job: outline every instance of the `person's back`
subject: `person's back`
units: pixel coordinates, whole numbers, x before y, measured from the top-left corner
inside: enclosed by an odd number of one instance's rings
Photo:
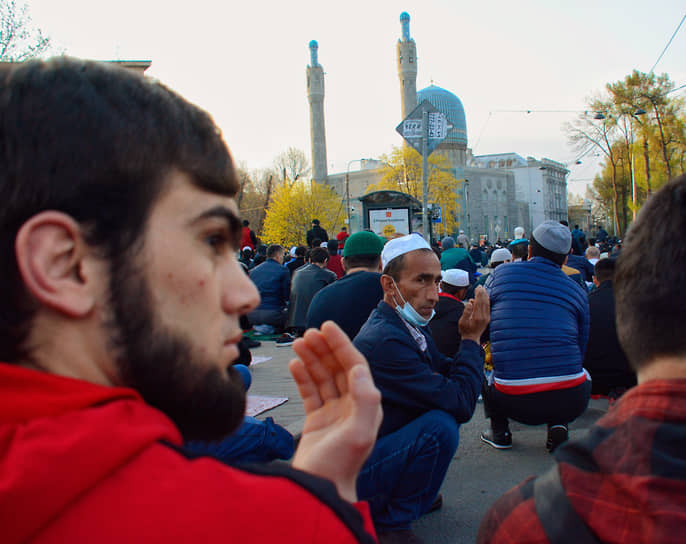
[[[592,376],[592,394],[611,395],[613,399],[618,398],[627,389],[636,385],[636,376],[634,371],[630,368],[628,360],[618,341],[615,319],[615,302],[613,284],[615,265],[615,259],[604,259],[596,264],[594,280],[597,288],[589,294],[590,326],[589,340],[584,360],[584,366]]]
[[[286,268],[275,259],[276,253],[270,256],[268,252],[268,257],[263,263],[256,266],[250,271],[250,278],[259,290],[261,298],[259,309],[284,309],[288,301],[290,290],[290,274],[287,268]],[[282,260],[283,251],[281,251],[281,258]]]
[[[332,320],[353,340],[373,309],[384,296],[380,281],[381,252],[383,248],[383,241],[374,233],[362,231],[350,236],[343,251],[343,263],[346,273],[343,277],[320,291],[314,296],[307,314],[306,328],[319,327],[327,320]]]
[[[588,318],[586,295],[580,287],[566,276],[556,264],[542,257],[534,257],[528,261],[501,265],[492,274],[493,279],[489,291],[492,303],[492,312],[490,330],[491,345],[496,380],[518,379],[571,374],[578,374],[581,370],[587,336]]]
[[[296,330],[297,335],[301,335],[306,327],[306,316],[312,300],[316,293],[336,280],[336,275],[325,267],[328,259],[327,251],[322,248],[313,248],[310,257],[310,263],[298,269],[294,274],[291,288],[288,320],[287,326]]]
[[[435,309],[435,314],[429,324],[433,339],[440,353],[448,357],[453,357],[458,352],[461,341],[461,336],[459,330],[459,321],[464,311],[465,294],[469,286],[469,276],[466,271],[459,269],[443,271],[440,287],[439,299]]]

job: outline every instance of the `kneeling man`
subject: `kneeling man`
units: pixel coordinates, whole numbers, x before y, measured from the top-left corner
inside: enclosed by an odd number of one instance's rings
[[[381,255],[383,271],[380,279],[385,295],[353,341],[355,345],[368,359],[375,383],[382,394],[383,418],[376,445],[358,479],[358,495],[369,500],[373,519],[379,533],[380,542],[420,542],[410,529],[411,523],[429,510],[434,502],[458,444],[460,425],[472,417],[483,379],[483,354],[478,341],[489,320],[489,301],[484,289],[478,289],[475,299],[466,304],[459,325],[462,340],[459,352],[453,359],[439,353],[427,327],[438,299],[438,285],[441,280],[440,262],[426,241],[416,234],[388,241]]]

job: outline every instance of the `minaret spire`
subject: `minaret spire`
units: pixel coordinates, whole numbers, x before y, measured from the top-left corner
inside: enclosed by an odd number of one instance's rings
[[[313,39],[309,44],[310,54],[310,64],[307,68],[307,84],[308,98],[310,105],[310,125],[313,180],[317,182],[325,182],[328,175],[323,100],[324,102],[324,73],[323,68],[318,62],[318,43]]]
[[[417,64],[416,45],[414,41],[410,36],[410,16],[407,12],[403,12],[400,16],[402,38],[398,40],[397,48],[398,64],[398,71],[401,87],[401,96],[402,116],[403,120],[417,105],[416,79],[417,77]]]

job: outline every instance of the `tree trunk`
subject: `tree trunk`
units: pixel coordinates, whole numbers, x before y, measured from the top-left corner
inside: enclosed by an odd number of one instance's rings
[[[654,102],[651,101],[653,105],[660,132],[662,153],[663,159],[667,173],[667,178],[668,180],[672,178],[671,168],[668,160],[665,138],[662,123],[657,106]]]
[[[652,191],[650,173],[649,150],[649,146],[647,138],[644,137],[643,142],[643,149],[645,165],[645,169],[647,192],[648,199],[651,195]]]

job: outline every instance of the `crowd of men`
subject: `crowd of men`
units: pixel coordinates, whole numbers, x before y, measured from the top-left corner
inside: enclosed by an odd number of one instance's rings
[[[480,436],[486,446],[508,451],[514,444],[508,421],[546,426],[545,444],[557,460],[552,469],[508,492],[493,505],[482,522],[478,542],[678,542],[686,522],[686,245],[674,243],[675,233],[686,232],[686,175],[670,181],[645,203],[616,256],[603,229],[594,240],[553,220],[537,225],[528,238],[521,228],[507,247],[472,247],[464,233],[443,240],[440,252],[415,233],[386,241],[372,232],[341,233],[331,240],[316,218],[307,234],[308,246],[288,253],[276,243],[261,250],[249,225],[240,221],[235,196],[240,186],[228,150],[210,116],[162,85],[115,66],[63,57],[2,68],[0,77],[0,252],[4,273],[0,336],[0,521],[3,542],[173,542],[231,540],[240,542],[419,543],[411,523],[443,504],[439,491],[459,444],[460,426],[471,419],[481,394],[490,425]],[[243,427],[248,376],[236,366],[246,320],[265,334],[273,333],[298,356],[288,365],[304,402],[305,422],[290,464],[241,464],[240,456],[218,459],[205,444],[233,439]],[[568,440],[568,426],[585,410],[591,394],[608,395],[613,407],[582,438]]]

